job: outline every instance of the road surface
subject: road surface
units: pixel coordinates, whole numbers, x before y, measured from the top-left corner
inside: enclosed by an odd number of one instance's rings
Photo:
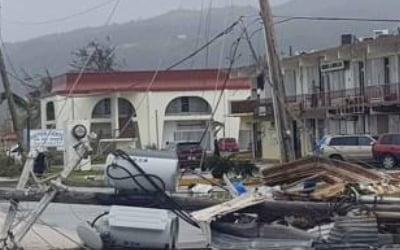
[[[76,226],[86,221],[91,221],[98,215],[109,209],[109,207],[101,206],[79,205],[57,204],[51,204],[42,216],[40,220],[26,237],[23,242],[23,247],[28,250],[61,249],[75,249],[81,247],[82,243],[76,233]],[[197,249],[205,247],[205,239],[200,230],[191,226],[181,220],[177,248],[193,248]],[[18,218],[22,219],[32,210],[37,203],[30,203],[21,203],[21,211]],[[4,201],[0,203],[0,223],[2,223],[9,204]]]

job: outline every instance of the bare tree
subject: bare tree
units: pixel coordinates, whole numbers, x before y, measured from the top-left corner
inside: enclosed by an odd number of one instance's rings
[[[116,61],[116,57],[115,53],[116,47],[109,43],[110,39],[106,38],[108,43],[101,43],[97,41],[92,41],[82,48],[76,50],[72,52],[73,59],[70,65],[74,70],[80,71],[83,69],[90,72],[107,72],[114,71],[120,66]]]

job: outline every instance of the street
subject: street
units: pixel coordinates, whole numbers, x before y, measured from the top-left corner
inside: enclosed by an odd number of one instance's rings
[[[91,221],[98,215],[108,210],[108,207],[102,206],[79,205],[59,204],[51,204],[42,215],[40,220],[28,234],[22,243],[23,248],[28,250],[61,249],[74,249],[82,247],[81,242],[76,232],[76,228],[79,224],[87,221]],[[197,249],[205,246],[205,239],[200,230],[193,227],[182,221],[181,220],[177,248],[193,248]],[[20,203],[21,210],[19,218],[20,220],[30,212],[37,203],[35,202]],[[8,206],[8,202],[3,201],[0,205],[0,221],[2,222]]]

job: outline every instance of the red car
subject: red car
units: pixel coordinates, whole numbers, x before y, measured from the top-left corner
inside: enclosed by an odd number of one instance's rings
[[[397,166],[400,162],[400,134],[384,134],[379,137],[377,141],[373,144],[372,151],[374,159],[386,169],[392,169]]]
[[[238,152],[239,150],[239,148],[238,143],[237,143],[235,138],[220,138],[218,142],[219,150],[222,152]]]
[[[173,151],[176,153],[179,163],[180,168],[186,168],[195,169],[200,167],[201,160],[203,156],[204,150],[199,142],[175,142],[177,143],[172,143],[168,145],[169,150]]]

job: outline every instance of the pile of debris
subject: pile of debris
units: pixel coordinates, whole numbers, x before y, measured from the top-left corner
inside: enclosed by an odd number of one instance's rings
[[[392,176],[379,171],[367,169],[365,167],[346,162],[314,157],[310,157],[285,164],[279,165],[264,169],[262,171],[264,182],[267,186],[279,187],[280,191],[276,193],[276,199],[322,200],[326,201],[331,200],[336,200],[342,196],[350,194],[356,195],[360,194],[383,195],[389,195],[400,194],[400,182]]]

